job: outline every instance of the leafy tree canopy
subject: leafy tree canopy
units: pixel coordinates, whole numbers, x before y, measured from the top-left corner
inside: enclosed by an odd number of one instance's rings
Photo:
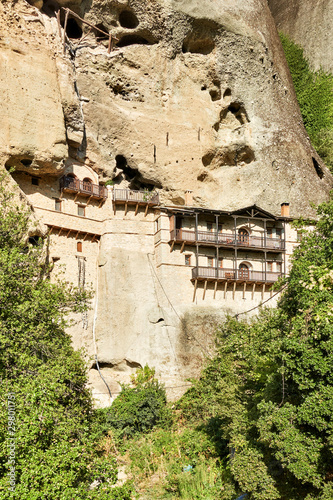
[[[265,310],[256,318],[249,322],[238,322],[232,317],[221,327],[217,335],[217,354],[204,371],[202,377],[184,397],[180,404],[184,415],[195,419],[199,417],[219,423],[219,436],[229,444],[225,450],[234,484],[251,499],[260,500],[282,499],[287,500],[333,499],[333,277],[333,201],[319,206],[319,220],[314,229],[305,235],[300,246],[294,253],[293,266],[287,281],[287,287],[276,310]]]
[[[130,498],[130,494],[121,494],[118,488],[112,488],[117,474],[115,460],[107,455],[99,443],[100,433],[92,406],[90,394],[86,388],[86,370],[79,353],[72,351],[70,336],[64,332],[69,323],[67,314],[72,311],[78,312],[84,310],[87,297],[85,293],[64,282],[55,282],[49,279],[49,267],[47,263],[47,252],[42,245],[32,246],[27,243],[27,229],[31,227],[30,212],[14,203],[13,197],[3,187],[6,180],[3,176],[0,188],[0,378],[0,498],[5,499],[35,500],[40,499],[53,500]],[[12,435],[8,431],[8,411],[14,407],[15,416],[15,491],[9,490],[9,452]],[[9,404],[7,399],[15,395]],[[95,480],[95,488],[89,488]]]

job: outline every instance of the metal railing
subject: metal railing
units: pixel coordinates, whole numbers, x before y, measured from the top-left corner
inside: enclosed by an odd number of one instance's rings
[[[153,205],[159,205],[159,194],[155,191],[143,191],[139,190],[121,189],[113,189],[113,200],[116,201],[128,202],[139,203],[145,203]]]
[[[279,272],[266,271],[266,273],[263,271],[258,271],[250,269],[242,269],[222,268],[198,266],[192,269],[192,279],[208,279],[226,281],[238,281],[273,283],[277,281],[283,274]]]
[[[74,178],[70,176],[65,176],[60,179],[60,186],[61,190],[64,190],[76,193],[83,194],[97,198],[102,199],[106,199],[108,195],[108,191],[104,186],[100,186],[86,181],[82,181],[78,179]]]
[[[263,235],[257,236],[249,236],[232,233],[215,232],[205,231],[197,231],[197,234],[194,230],[180,229],[171,230],[171,234],[170,236],[171,240],[190,242],[195,242],[225,245],[243,247],[266,248],[274,250],[284,250],[284,241],[279,238],[271,238]]]

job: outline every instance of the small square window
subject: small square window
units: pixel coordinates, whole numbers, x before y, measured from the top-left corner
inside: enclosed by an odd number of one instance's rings
[[[267,263],[267,271],[272,272],[273,270],[273,263],[274,262],[270,261],[268,262]]]
[[[223,258],[219,258],[218,262],[218,266],[219,268],[223,268]]]
[[[85,214],[85,206],[81,205],[79,205],[77,206],[78,210],[78,214],[79,216],[83,216],[84,218]]]
[[[190,266],[191,264],[191,255],[185,255],[185,264],[186,266]]]
[[[213,223],[211,223],[207,222],[207,231],[209,232],[213,232]]]
[[[280,273],[282,272],[282,262],[277,262],[276,264],[277,272]]]
[[[214,267],[214,258],[212,257],[208,257],[207,259],[208,267]]]
[[[77,242],[77,252],[80,252],[81,254],[82,250],[82,242]]]
[[[38,186],[39,184],[39,179],[35,177],[32,177],[31,180],[32,185],[34,185]]]
[[[62,210],[62,204],[61,200],[57,200],[56,198],[55,203],[55,210],[61,212]]]

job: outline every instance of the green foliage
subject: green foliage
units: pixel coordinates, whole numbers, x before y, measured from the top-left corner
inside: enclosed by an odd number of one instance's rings
[[[116,481],[116,460],[107,457],[96,441],[100,434],[95,425],[90,394],[85,387],[86,381],[85,367],[78,353],[73,351],[70,337],[64,331],[69,322],[66,315],[72,311],[84,311],[87,295],[63,282],[59,283],[50,281],[46,250],[42,246],[32,247],[27,242],[27,227],[31,226],[30,212],[15,204],[13,198],[3,187],[5,176],[0,187],[0,373],[1,379],[0,398],[0,495],[2,499],[16,498],[21,500],[50,499],[68,500],[72,499],[113,498],[112,484]],[[12,437],[7,428],[9,403],[8,396],[13,393],[15,413],[15,464],[16,486],[15,492],[9,490],[9,446]],[[99,481],[94,489],[89,490],[89,485],[95,480]]]
[[[123,385],[121,394],[117,397],[112,406],[107,412],[107,423],[114,429],[116,429],[121,437],[130,437],[137,433],[144,433],[150,431],[155,425],[165,425],[170,422],[171,416],[170,412],[166,404],[166,395],[164,387],[154,377],[155,372],[145,365],[144,369],[138,371],[137,376],[133,379],[134,389],[127,385]]]
[[[308,61],[304,58],[303,49],[290,40],[286,35],[280,34],[281,40],[289,67],[292,77],[297,98],[301,111],[305,127],[308,133],[312,143],[320,155],[329,167],[333,170],[333,129],[332,125],[333,119],[333,75],[326,73],[322,70],[314,72],[310,69]]]
[[[216,441],[201,428],[189,426],[184,427],[179,423],[178,427],[174,429],[166,429],[158,428],[149,434],[142,435],[139,439],[133,439],[127,442],[127,448],[131,461],[132,474],[136,477],[136,483],[140,488],[140,498],[149,500],[153,498],[169,500],[176,498],[190,500],[232,499],[236,497],[236,492],[228,478],[228,474],[220,460]]]
[[[318,212],[320,218],[314,230],[304,236],[301,245],[295,252],[287,288],[276,310],[264,311],[255,319],[247,323],[230,318],[217,332],[217,354],[203,373],[201,378],[183,398],[179,405],[183,415],[194,420],[198,415],[206,419],[207,427],[211,418],[218,423],[219,429],[213,428],[216,435],[228,441],[230,474],[234,485],[244,492],[248,492],[251,500],[281,499],[286,500],[306,500],[330,498],[333,490],[333,242],[333,201],[320,205]]]

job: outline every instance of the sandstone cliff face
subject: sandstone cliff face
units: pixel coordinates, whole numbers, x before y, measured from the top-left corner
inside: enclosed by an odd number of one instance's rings
[[[218,209],[233,209],[255,204],[278,215],[281,202],[290,202],[292,215],[311,215],[310,201],[317,203],[327,198],[332,185],[332,177],[311,147],[304,128],[274,23],[265,0],[183,1],[162,0],[58,1],[45,0],[41,11],[41,2],[30,0],[37,8],[19,0],[0,4],[2,36],[0,43],[1,76],[0,82],[2,122],[0,134],[0,166],[14,166],[23,172],[59,177],[65,167],[75,160],[91,167],[99,174],[100,180],[113,179],[116,187],[158,188],[163,203],[184,204],[184,190],[193,190],[194,205]],[[154,247],[151,238],[138,246],[131,230],[127,231],[121,221],[127,217],[119,215],[109,222],[121,226],[120,232],[111,230],[101,238],[98,277],[98,302],[96,328],[97,349],[106,377],[113,373],[128,374],[139,365],[159,363],[159,375],[172,386],[199,371],[202,358],[201,345],[207,347],[216,323],[206,319],[223,316],[223,304],[200,310],[193,304],[178,304],[177,313],[160,290],[148,258],[149,253],[155,266]],[[54,11],[59,4],[71,8],[86,20],[118,38],[117,47],[108,55],[107,50],[108,40],[101,41],[93,30],[72,22],[67,29],[69,40],[65,56]],[[90,330],[80,334],[77,329],[76,347],[87,341],[88,354],[94,354]],[[91,379],[96,381],[96,370],[91,370]],[[86,36],[80,42],[81,29]],[[123,238],[117,236],[122,230]]]
[[[333,0],[267,0],[278,29],[287,34],[299,45],[303,47],[306,58],[308,59],[313,69],[317,70],[321,67],[326,71],[333,72]]]
[[[145,2],[132,0],[120,2],[93,2],[90,9],[84,9],[86,19],[109,30],[119,39],[118,48],[108,57],[103,49],[83,45],[76,50],[75,63],[79,91],[86,98],[83,104],[87,138],[86,157],[90,165],[113,177],[116,183],[135,187],[156,186],[163,189],[165,202],[183,203],[184,189],[192,189],[196,204],[218,208],[243,206],[255,203],[275,213],[283,201],[291,202],[292,214],[309,213],[309,200],[316,202],[327,195],[331,185],[331,177],[324,167],[315,168],[312,157],[316,157],[305,134],[274,24],[265,1],[241,2],[173,2],[169,1]]]

